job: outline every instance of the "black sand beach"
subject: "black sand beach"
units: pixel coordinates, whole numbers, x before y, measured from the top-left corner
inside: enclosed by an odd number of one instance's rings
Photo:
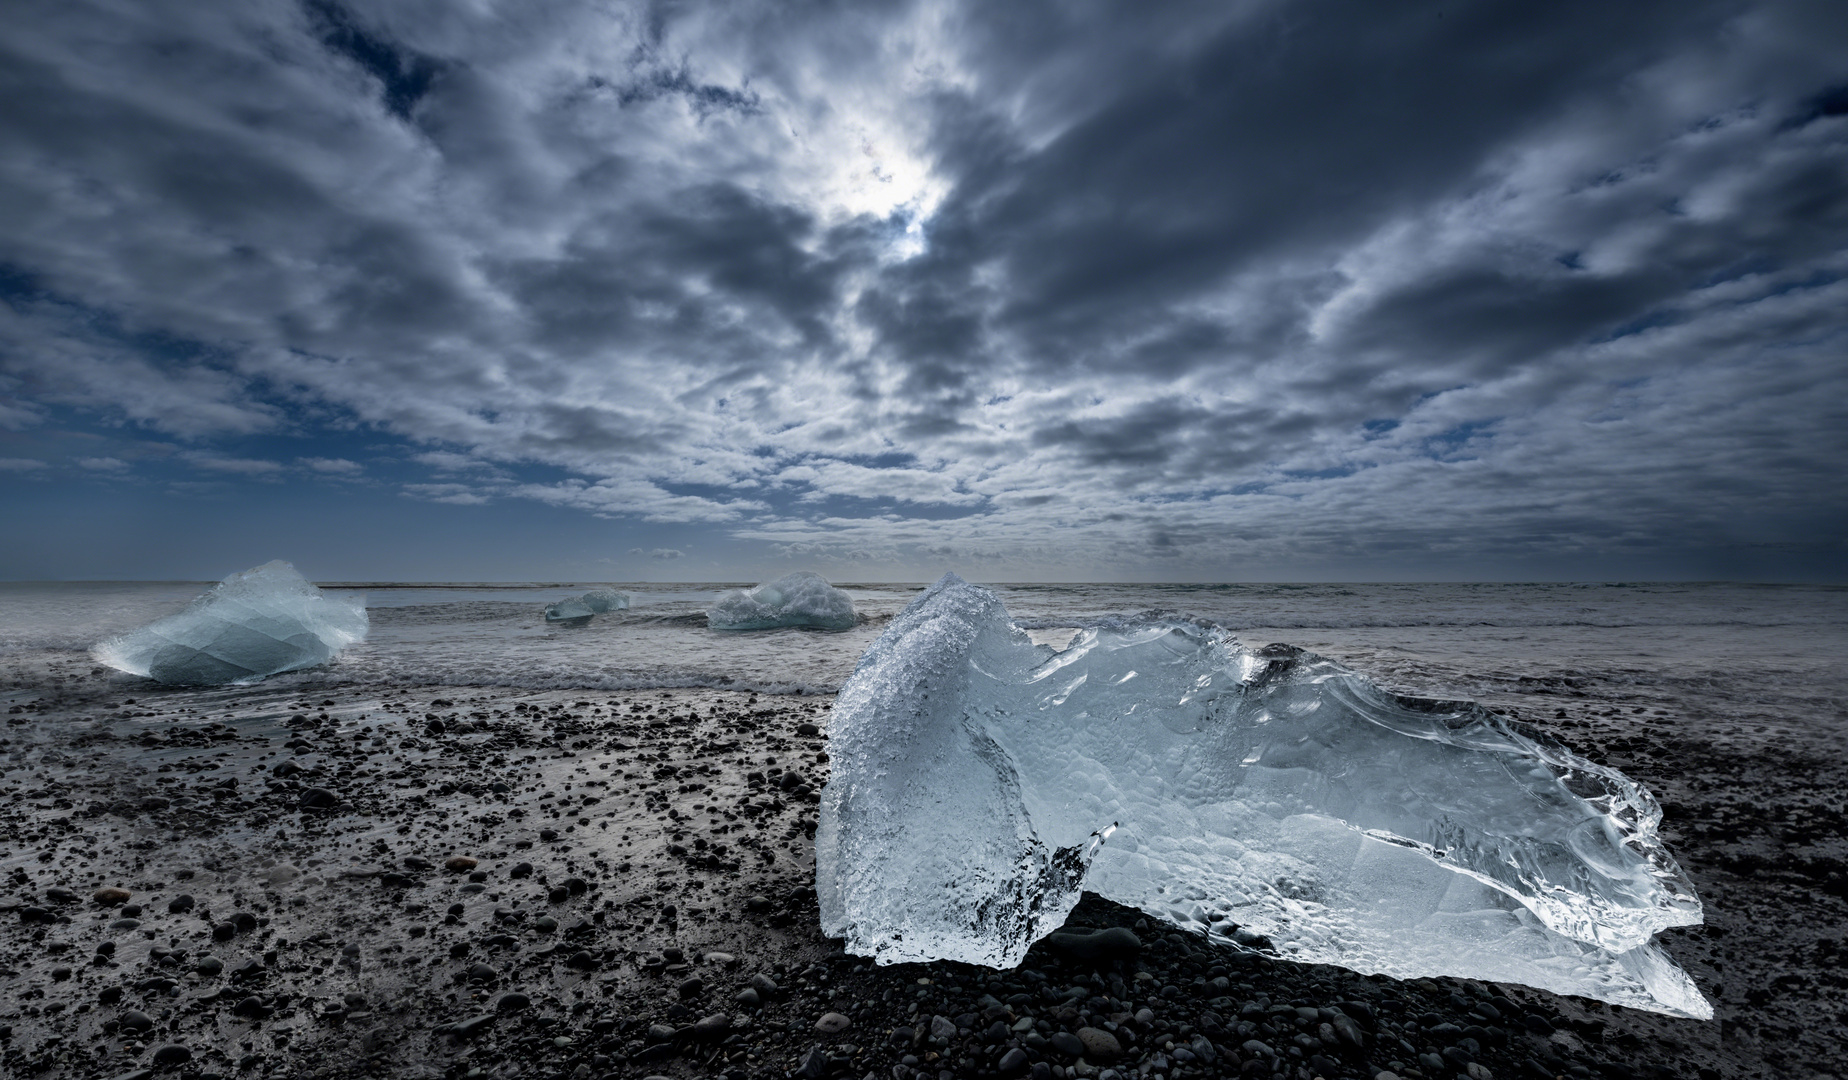
[[[1663,936],[1719,1010],[1714,1022],[1675,1020],[1514,987],[1443,978],[1404,982],[1226,952],[1089,895],[1067,929],[1122,927],[1104,939],[1055,934],[1012,973],[941,964],[874,968],[820,935],[812,883],[816,792],[827,779],[828,698],[691,691],[537,693],[488,689],[132,691],[74,659],[56,693],[12,699],[0,750],[0,1064],[18,1077],[757,1077],[1128,1076],[1451,1077],[1801,1077],[1838,1075],[1843,1043],[1844,815],[1825,750],[1798,745],[1755,752],[1676,738],[1673,726],[1537,685],[1497,703],[1649,785],[1667,806],[1666,834],[1708,902],[1708,925]]]

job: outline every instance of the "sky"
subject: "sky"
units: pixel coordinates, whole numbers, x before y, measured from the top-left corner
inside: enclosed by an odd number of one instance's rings
[[[1375,3],[1367,0],[727,3],[529,0],[13,0],[0,35],[0,579],[213,578],[278,557],[320,580],[742,580],[806,568],[838,581],[927,580],[947,569],[989,580],[1848,580],[1848,4],[1735,2]]]

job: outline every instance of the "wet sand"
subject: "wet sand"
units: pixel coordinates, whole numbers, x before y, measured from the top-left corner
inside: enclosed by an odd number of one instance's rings
[[[56,697],[12,698],[0,752],[0,1064],[13,1076],[561,1077],[758,1076],[1327,1076],[1791,1076],[1832,1075],[1841,1050],[1841,808],[1832,775],[1787,758],[1640,738],[1630,718],[1571,703],[1521,714],[1650,785],[1670,808],[1668,836],[1709,903],[1709,926],[1663,936],[1721,1012],[1713,1023],[1675,1020],[1532,991],[1451,979],[1400,982],[1226,952],[1090,896],[1072,923],[1127,928],[1138,946],[1102,952],[1056,938],[1039,944],[1016,973],[941,964],[872,968],[818,932],[811,839],[826,756],[827,699],[694,691],[538,693],[495,689],[326,690],[133,691],[79,668]]]

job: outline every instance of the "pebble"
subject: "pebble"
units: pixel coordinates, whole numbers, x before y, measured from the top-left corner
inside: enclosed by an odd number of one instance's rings
[[[154,1027],[154,1020],[147,1014],[138,1010],[131,1009],[122,1013],[118,1019],[119,1026],[123,1030],[137,1033],[150,1030]]]
[[[692,1033],[695,1038],[710,1041],[714,1041],[724,1038],[733,1026],[729,1014],[719,1013],[703,1017],[693,1025]]]
[[[473,870],[477,867],[478,861],[471,857],[458,855],[447,859],[444,864],[445,868],[451,872],[465,872]]]
[[[164,1045],[155,1050],[152,1058],[153,1064],[159,1067],[169,1067],[191,1061],[192,1053],[189,1047],[178,1043]]]
[[[526,994],[514,992],[501,996],[496,1003],[497,1010],[501,1012],[512,1012],[527,1009],[531,1004],[531,1000]]]
[[[107,887],[96,890],[92,895],[93,901],[100,905],[107,906],[118,906],[128,902],[132,894],[126,890],[113,887]]]
[[[1060,1053],[1069,1057],[1075,1058],[1083,1056],[1087,1045],[1077,1036],[1067,1031],[1054,1031],[1048,1040],[1051,1046]],[[933,1024],[933,1035],[935,1029]]]
[[[1114,1060],[1122,1055],[1121,1043],[1111,1033],[1102,1029],[1087,1026],[1080,1028],[1076,1033],[1076,1038],[1083,1044],[1084,1057],[1101,1060]]]
[[[330,809],[338,805],[340,800],[336,794],[326,788],[309,788],[302,792],[299,802],[300,806],[305,809]]]
[[[168,902],[168,912],[176,914],[188,912],[195,908],[196,902],[192,895],[183,893],[176,896]]]
[[[829,1012],[822,1015],[815,1023],[815,1031],[825,1035],[835,1035],[847,1030],[851,1025],[851,1019],[843,1014],[836,1012]]]

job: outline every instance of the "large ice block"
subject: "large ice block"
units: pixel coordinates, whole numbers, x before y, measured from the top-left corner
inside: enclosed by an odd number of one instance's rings
[[[1018,964],[1030,943],[1061,925],[1083,888],[1245,949],[1405,978],[1440,974],[1512,982],[1676,1015],[1710,1017],[1711,1006],[1651,938],[1659,930],[1701,921],[1700,901],[1656,833],[1660,812],[1649,792],[1617,771],[1589,762],[1551,738],[1477,705],[1396,697],[1327,659],[1286,647],[1245,650],[1224,629],[1171,616],[1114,620],[1082,630],[1063,651],[1033,644],[992,593],[947,575],[910,605],[869,649],[837,698],[831,723],[832,779],[823,791],[816,847],[823,930],[882,963],[948,958],[1004,968]]]
[[[715,630],[755,630],[788,627],[812,627],[830,630],[851,630],[857,623],[857,615],[848,594],[833,587],[823,578],[811,572],[799,571],[757,586],[750,590],[734,590],[721,594],[707,612],[708,625]]]
[[[118,669],[173,685],[214,685],[244,681],[330,662],[346,646],[365,640],[369,625],[364,603],[358,600],[328,595],[307,582],[288,562],[274,561],[230,576],[191,603],[186,610],[96,646],[93,653],[97,660]]]

